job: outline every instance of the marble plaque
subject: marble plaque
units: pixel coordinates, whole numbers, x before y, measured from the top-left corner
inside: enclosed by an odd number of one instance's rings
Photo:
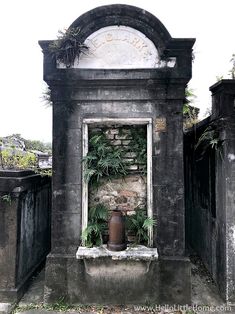
[[[167,127],[166,122],[166,118],[162,117],[160,118],[156,118],[155,123],[155,132],[166,132]]]
[[[153,42],[142,33],[135,29],[125,26],[109,26],[100,29],[92,34],[86,39],[85,43],[89,48],[89,52],[86,54],[81,54],[78,60],[75,61],[74,68],[111,68],[115,69],[124,68],[154,68],[159,67],[160,62],[158,52]]]

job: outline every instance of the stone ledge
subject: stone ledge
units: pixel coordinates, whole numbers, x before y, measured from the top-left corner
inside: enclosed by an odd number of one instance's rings
[[[0,177],[8,177],[10,178],[15,177],[19,178],[27,176],[35,175],[36,173],[34,171],[30,170],[14,170],[16,169],[11,170],[7,169],[8,170],[2,170],[1,168],[0,173]]]
[[[0,314],[6,314],[11,313],[11,312],[13,309],[13,305],[10,303],[6,303],[0,302]]]
[[[0,192],[14,193],[17,194],[25,191],[28,189],[33,190],[31,189],[35,189],[38,186],[42,186],[51,182],[51,178],[47,176],[42,177],[40,174],[36,174],[35,172],[31,171],[18,171],[0,170]]]
[[[141,245],[133,246],[128,246],[126,250],[117,252],[111,251],[108,250],[106,245],[101,245],[103,246],[90,248],[84,247],[79,247],[76,253],[76,258],[79,259],[94,259],[98,258],[109,257],[113,260],[119,260],[148,261],[158,260],[158,253],[157,248],[149,248]]]

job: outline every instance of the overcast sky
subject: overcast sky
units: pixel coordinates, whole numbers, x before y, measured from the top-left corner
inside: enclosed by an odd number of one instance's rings
[[[5,136],[14,133],[19,133],[26,138],[50,141],[52,132],[51,109],[45,108],[41,100],[44,85],[42,76],[43,56],[37,40],[46,39],[55,39],[59,29],[67,28],[78,16],[87,11],[101,5],[113,4],[119,2],[108,0],[37,0],[1,0],[0,9],[1,49],[0,48],[1,64],[1,99],[0,122],[0,136]],[[211,105],[209,87],[216,82],[216,76],[223,76],[228,79],[228,73],[231,66],[229,62],[233,53],[235,53],[235,0],[132,0],[123,0],[118,3],[134,5],[147,10],[156,16],[165,26],[173,37],[193,37],[197,39],[194,48],[195,60],[193,64],[193,78],[190,82],[190,87],[194,89],[197,99],[196,105],[200,108],[202,113]]]

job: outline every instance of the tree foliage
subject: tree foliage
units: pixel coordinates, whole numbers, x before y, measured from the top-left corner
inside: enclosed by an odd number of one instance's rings
[[[50,175],[50,170],[46,169],[40,169],[38,165],[38,161],[37,156],[33,151],[40,151],[46,153],[51,154],[51,143],[44,143],[40,141],[34,140],[27,140],[23,138],[20,134],[12,134],[12,135],[5,137],[0,138],[0,169],[31,169],[38,172],[42,175]]]
[[[235,54],[233,54],[231,59],[230,60],[230,64],[231,62],[232,66],[229,72],[231,76],[232,79],[235,79]]]
[[[35,150],[47,153],[51,153],[52,150],[51,143],[44,143],[38,140],[26,140],[24,139],[26,150]]]
[[[10,136],[0,138],[1,144],[3,147],[6,142],[8,147],[17,148],[14,143],[16,139],[17,140],[23,143],[24,143],[26,151],[33,150],[41,151],[42,152],[51,154],[52,150],[52,146],[51,143],[45,143],[41,141],[37,140],[29,140],[22,137],[21,134],[17,133],[13,133],[15,134],[9,135]]]
[[[5,150],[0,150],[0,168],[5,169],[32,169],[36,167],[37,167],[37,161],[36,156],[32,153],[28,152],[24,152],[18,151],[12,152],[12,150],[8,149],[3,149]]]
[[[185,102],[183,108],[184,126],[184,128],[189,128],[191,127],[198,122],[198,115],[200,111],[200,109],[194,106],[194,102],[196,98],[196,96],[193,89],[186,88],[185,93]]]

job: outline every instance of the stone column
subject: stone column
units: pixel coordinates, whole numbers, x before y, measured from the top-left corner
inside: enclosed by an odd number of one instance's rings
[[[78,122],[78,109],[72,102],[65,99],[60,100],[62,101],[55,101],[53,107],[53,173],[52,184],[53,188],[52,195],[52,253],[74,253],[79,243],[81,231],[81,169],[82,149],[81,126]]]
[[[178,100],[176,99],[168,99],[162,107],[162,116],[165,121],[165,129],[158,127],[160,117],[156,117],[153,128],[153,206],[157,221],[157,229],[154,235],[155,242],[161,255],[168,256],[184,256],[185,252],[185,242],[184,203],[184,188],[183,165],[183,138],[182,111],[184,95],[184,90],[185,86],[182,85],[178,97],[182,98]],[[168,95],[169,98],[175,97],[175,95]]]

